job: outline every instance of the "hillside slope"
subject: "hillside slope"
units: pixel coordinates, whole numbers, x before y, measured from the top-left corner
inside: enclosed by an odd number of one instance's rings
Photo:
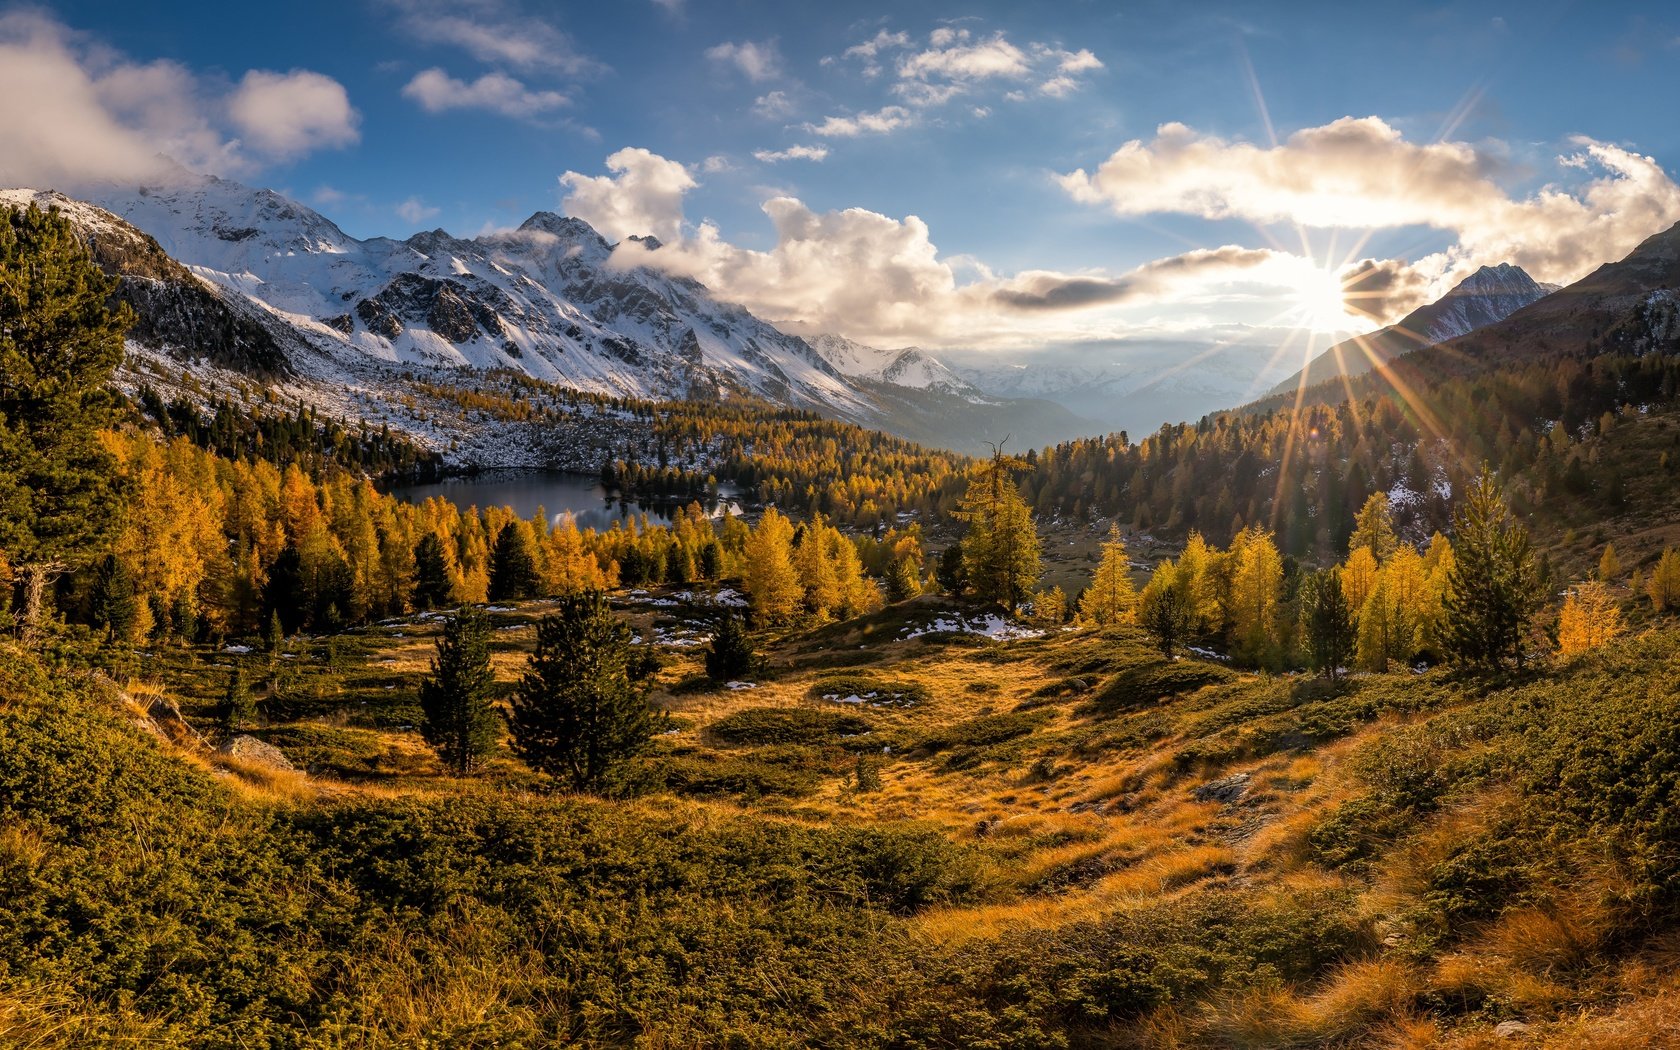
[[[661,690],[677,728],[645,762],[654,795],[620,802],[549,796],[505,755],[478,782],[446,779],[407,726],[437,621],[420,618],[293,647],[287,696],[264,699],[261,736],[310,770],[291,774],[152,735],[178,724],[167,701],[178,696],[187,722],[207,727],[221,687],[202,667],[229,654],[173,652],[127,694],[86,676],[47,673],[12,650],[0,664],[0,1039],[45,1048],[125,1040],[159,1046],[467,1045],[1008,1046],[1211,1048],[1238,1045],[1488,1047],[1497,1029],[1526,1047],[1659,1047],[1680,1022],[1680,986],[1666,964],[1678,927],[1667,809],[1623,802],[1672,794],[1678,635],[1668,626],[1539,675],[1486,684],[1441,673],[1366,676],[1341,686],[1237,673],[1214,662],[1160,660],[1130,631],[1000,643],[916,630],[953,612],[925,601],[780,642],[768,677],[737,691]],[[495,612],[498,672],[516,673],[538,608]],[[702,615],[676,595],[623,599],[635,624]],[[696,656],[672,642],[663,682],[688,682]],[[834,667],[840,648],[868,658],[866,666]],[[881,785],[859,788],[853,773],[868,762]],[[867,692],[874,705],[828,699]]]

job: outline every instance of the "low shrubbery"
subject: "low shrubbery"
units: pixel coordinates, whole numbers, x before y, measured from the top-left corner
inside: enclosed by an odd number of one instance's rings
[[[870,720],[852,712],[804,708],[749,708],[731,714],[711,724],[707,730],[708,735],[723,743],[733,745],[801,744],[826,744],[870,733],[875,727]]]

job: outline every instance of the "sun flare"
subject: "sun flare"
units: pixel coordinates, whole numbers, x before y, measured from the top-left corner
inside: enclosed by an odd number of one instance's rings
[[[1359,323],[1348,312],[1338,276],[1327,270],[1313,268],[1303,273],[1295,293],[1297,314],[1300,320],[1300,327],[1319,332],[1341,332],[1355,329]]]

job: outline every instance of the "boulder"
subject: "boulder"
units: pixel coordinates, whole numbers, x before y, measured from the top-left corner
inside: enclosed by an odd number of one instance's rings
[[[279,748],[246,734],[241,734],[230,739],[216,749],[216,754],[232,758],[245,763],[283,771],[295,771],[295,767]]]

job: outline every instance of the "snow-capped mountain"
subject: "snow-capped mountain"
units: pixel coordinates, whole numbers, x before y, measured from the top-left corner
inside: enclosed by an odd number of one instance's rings
[[[809,345],[838,371],[849,377],[914,389],[935,389],[963,396],[984,397],[982,393],[938,360],[917,347],[888,350],[862,344],[835,334],[822,334],[809,339]]]
[[[1438,300],[1417,309],[1392,326],[1336,344],[1270,391],[1283,394],[1333,379],[1361,375],[1402,354],[1457,338],[1502,320],[1557,289],[1540,284],[1519,267],[1504,263],[1480,268]]]
[[[436,229],[401,240],[352,238],[327,218],[279,194],[212,177],[183,176],[166,186],[108,188],[80,201],[52,191],[0,190],[0,204],[57,207],[77,224],[103,268],[122,277],[122,294],[137,310],[129,386],[156,382],[173,370],[183,386],[220,393],[247,388],[250,380],[344,418],[378,418],[477,465],[541,462],[534,445],[552,445],[547,436],[509,444],[473,428],[438,431],[429,423],[444,406],[415,410],[415,381],[447,389],[487,370],[512,370],[574,390],[633,398],[722,400],[748,396],[890,431],[923,442],[971,451],[1007,431],[1042,443],[1090,431],[1091,425],[1052,405],[986,396],[918,348],[882,351],[837,337],[819,337],[815,346],[715,297],[698,281],[619,263],[613,246],[582,220],[539,211],[515,230],[462,239]],[[646,249],[659,250],[657,240],[637,238]]]
[[[781,332],[739,307],[718,302],[696,281],[614,263],[611,245],[583,221],[540,211],[515,230],[462,240],[438,229],[400,240],[357,240],[317,213],[268,190],[254,190],[226,180],[196,177],[165,188],[111,189],[96,195],[98,205],[154,238],[164,252],[213,285],[262,307],[319,352],[341,360],[363,358],[401,366],[514,370],[588,392],[653,398],[724,397],[739,392],[861,420],[871,415],[869,400],[801,339]]]

